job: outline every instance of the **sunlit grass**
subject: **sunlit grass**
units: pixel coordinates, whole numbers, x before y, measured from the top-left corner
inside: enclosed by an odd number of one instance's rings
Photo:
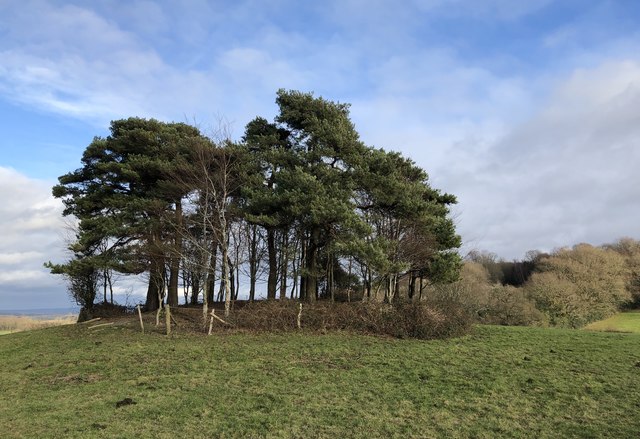
[[[640,335],[536,328],[479,327],[468,337],[439,341],[404,340],[337,333],[322,335],[308,333],[186,335],[179,332],[168,338],[156,332],[141,333],[131,327],[74,325],[6,335],[0,338],[0,423],[3,437],[167,437],[267,437],[280,438],[305,437],[420,438],[441,437],[514,438],[577,437],[636,437],[640,427]]]
[[[640,333],[640,311],[633,311],[631,312],[626,312],[617,314],[607,319],[588,324],[584,329],[595,331]]]

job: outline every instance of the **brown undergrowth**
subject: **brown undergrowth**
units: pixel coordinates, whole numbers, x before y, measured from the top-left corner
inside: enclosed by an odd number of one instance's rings
[[[459,336],[469,333],[473,322],[463,308],[452,304],[441,308],[423,303],[400,303],[396,304],[370,303],[334,303],[326,301],[320,301],[313,303],[303,303],[301,310],[299,301],[292,300],[267,300],[250,303],[241,301],[236,302],[229,316],[225,318],[222,304],[215,303],[210,309],[205,323],[201,306],[183,306],[171,308],[173,332],[207,333],[210,326],[214,332],[277,332],[306,331],[324,333],[335,331],[342,331],[389,336],[400,338],[435,339]],[[165,316],[161,315],[156,326],[156,312],[147,312],[142,315],[146,331],[165,332]],[[101,319],[131,326],[139,326],[137,311],[135,310],[115,316],[111,314]],[[213,309],[217,318],[210,318]]]

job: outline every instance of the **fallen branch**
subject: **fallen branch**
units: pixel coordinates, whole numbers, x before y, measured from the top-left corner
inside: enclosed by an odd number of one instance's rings
[[[78,322],[78,324],[86,324],[101,320],[101,318],[99,317],[97,318],[96,318],[89,320],[81,322]]]
[[[112,325],[115,323],[113,322],[107,322],[109,323],[104,323],[92,326],[89,326],[88,329],[92,329],[96,328],[101,327]]]
[[[213,327],[213,320],[214,318],[226,325],[233,326],[232,324],[215,315],[215,309],[212,309],[210,316],[211,316],[208,335],[211,335]]]

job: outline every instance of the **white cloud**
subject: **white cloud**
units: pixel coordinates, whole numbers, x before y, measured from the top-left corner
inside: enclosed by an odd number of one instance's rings
[[[51,183],[28,178],[17,171],[8,168],[0,167],[0,197],[3,201],[0,205],[0,228],[4,237],[0,242],[0,309],[8,309],[25,308],[39,305],[38,300],[46,296],[46,303],[68,304],[65,292],[58,279],[48,273],[42,264],[48,260],[61,262],[64,258],[63,222],[61,218],[62,204],[51,196]]]
[[[600,243],[613,241],[622,235],[640,237],[640,226],[636,220],[640,214],[640,174],[636,171],[640,159],[640,127],[637,116],[640,112],[640,63],[633,61],[612,61],[591,69],[579,69],[559,83],[546,104],[527,121],[516,126],[489,148],[483,161],[463,151],[452,157],[452,161],[471,163],[470,169],[451,166],[445,178],[459,196],[461,209],[460,229],[471,245],[490,250],[507,257],[521,257],[527,249],[547,250],[580,242]]]
[[[4,44],[0,43],[0,92],[15,102],[93,122],[105,126],[109,120],[132,115],[160,117],[166,119],[179,118],[196,108],[200,108],[216,96],[215,79],[196,71],[183,72],[165,62],[155,49],[147,45],[134,34],[125,30],[115,22],[104,18],[92,10],[70,5],[56,7],[48,3],[30,2],[31,7],[10,8],[3,24],[8,27],[8,36]]]
[[[31,262],[35,260],[42,261],[46,256],[42,252],[34,251],[27,251],[24,252],[0,253],[0,267],[4,265],[12,265],[21,264],[27,262]]]

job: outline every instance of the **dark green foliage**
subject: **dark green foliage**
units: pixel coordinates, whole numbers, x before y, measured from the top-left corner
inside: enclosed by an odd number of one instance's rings
[[[333,275],[341,259],[354,258],[366,275],[365,283],[369,296],[373,282],[390,284],[411,272],[412,279],[427,278],[433,282],[448,282],[456,279],[460,260],[454,249],[460,245],[460,240],[448,215],[448,205],[456,202],[454,197],[429,187],[427,173],[398,153],[369,148],[363,145],[349,117],[348,105],[327,101],[307,93],[279,90],[276,101],[280,111],[273,124],[259,117],[248,124],[243,139],[254,160],[253,168],[258,170],[261,177],[245,189],[245,219],[264,227],[268,238],[276,232],[289,234],[301,243],[300,298],[311,302],[319,295],[322,284],[325,296],[334,298],[338,280]],[[275,298],[275,277],[278,254],[287,251],[268,241],[269,263],[268,298]],[[386,295],[392,294],[387,287]]]
[[[94,306],[94,302],[96,298],[99,278],[99,273],[90,257],[78,257],[65,264],[54,264],[50,262],[43,264],[54,274],[63,275],[67,281],[68,292],[76,304],[80,306],[83,310],[90,309]]]
[[[456,199],[431,187],[426,172],[401,154],[368,147],[361,142],[349,115],[349,106],[297,91],[278,90],[276,101],[279,111],[273,122],[257,117],[247,125],[241,142],[237,144],[223,138],[215,142],[202,136],[196,128],[187,125],[134,118],[112,122],[110,136],[93,140],[84,153],[81,168],[63,176],[52,192],[66,204],[64,214],[79,218],[77,241],[70,246],[76,256],[68,264],[70,271],[77,258],[107,277],[111,271],[148,275],[147,309],[157,309],[165,299],[172,307],[178,303],[178,284],[180,275],[186,290],[191,289],[191,303],[197,303],[201,293],[208,303],[214,300],[215,282],[221,281],[217,300],[226,300],[227,312],[239,289],[234,281],[245,271],[250,279],[250,299],[254,299],[263,257],[267,263],[267,298],[295,297],[310,303],[322,296],[335,301],[336,297],[378,299],[390,303],[420,297],[424,284],[455,282],[461,265],[457,250],[461,241],[449,216],[449,207]]]
[[[174,182],[170,176],[190,161],[189,155],[195,145],[204,141],[197,129],[186,124],[174,123],[169,124],[150,119],[131,118],[112,122],[111,135],[106,138],[95,138],[85,151],[82,158],[82,167],[59,178],[60,183],[53,188],[53,196],[62,199],[65,206],[64,215],[73,215],[79,219],[77,241],[70,246],[78,258],[86,259],[85,255],[91,255],[91,260],[87,259],[85,265],[91,262],[95,267],[99,257],[102,264],[123,273],[140,273],[148,270],[150,280],[146,306],[153,309],[158,307],[159,295],[164,288],[163,272],[169,258],[168,251],[174,213],[184,193],[184,188]],[[177,299],[177,285],[175,293]]]

